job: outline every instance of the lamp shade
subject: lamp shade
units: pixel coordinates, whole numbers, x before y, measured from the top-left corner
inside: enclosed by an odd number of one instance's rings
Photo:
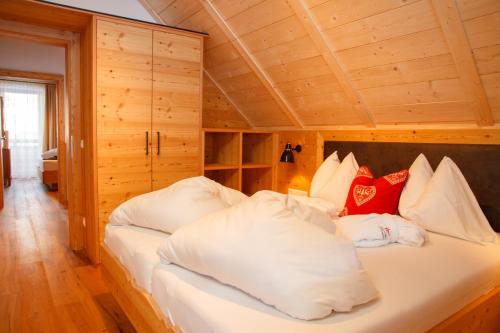
[[[300,153],[301,151],[301,145],[297,145],[293,149],[291,143],[287,143],[283,152],[281,155],[280,160],[280,162],[289,163],[294,163],[294,157],[293,152],[295,149],[295,151]]]
[[[281,155],[280,160],[280,162],[289,163],[294,163],[294,158],[291,144],[289,143],[287,143],[284,150]]]

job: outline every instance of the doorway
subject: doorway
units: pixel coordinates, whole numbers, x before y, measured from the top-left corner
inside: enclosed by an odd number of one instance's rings
[[[37,180],[49,190],[54,192],[60,203],[66,206],[66,165],[64,137],[65,133],[64,124],[64,75],[29,72],[24,72],[0,69],[0,96],[3,102],[1,123],[2,149],[2,178],[4,186],[8,188],[13,182],[23,180]]]

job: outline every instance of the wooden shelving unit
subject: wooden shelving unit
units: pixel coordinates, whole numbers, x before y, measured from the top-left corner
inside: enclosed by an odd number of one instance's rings
[[[270,132],[246,130],[212,129],[204,129],[204,175],[224,185],[241,191],[249,195],[261,190],[275,190],[276,186],[277,150],[278,138],[277,134]]]

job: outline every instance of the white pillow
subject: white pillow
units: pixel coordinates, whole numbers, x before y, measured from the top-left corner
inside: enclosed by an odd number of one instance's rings
[[[344,208],[345,204],[351,184],[356,175],[359,167],[353,153],[349,153],[344,159],[337,169],[334,174],[318,194],[320,198],[331,201],[335,204],[338,210],[342,210]]]
[[[181,226],[192,222],[209,213],[229,207],[230,205],[238,203],[248,197],[241,193],[227,188],[222,185],[202,176],[181,180],[163,189],[151,192],[137,196],[123,203],[114,210],[109,218],[110,224],[121,225],[125,225],[130,224],[171,233]]]
[[[302,319],[315,319],[327,316],[333,311],[350,311],[353,306],[367,302],[375,298],[378,294],[359,261],[352,243],[337,237],[297,217],[292,210],[287,208],[285,198],[266,191],[261,191],[239,204],[207,216],[176,231],[158,251],[163,263],[173,263],[204,275],[210,276],[225,284],[232,285],[294,317]]]
[[[409,216],[413,206],[415,206],[418,200],[424,191],[433,174],[433,170],[424,154],[420,154],[412,164],[409,170],[409,178],[401,194],[398,209],[401,216],[405,217]]]
[[[312,179],[310,187],[310,197],[317,197],[320,191],[327,183],[334,174],[340,164],[340,161],[338,157],[337,150],[327,158],[326,158],[320,166],[316,171]]]
[[[495,242],[497,237],[495,233],[489,224],[466,180],[457,166],[450,158],[444,157],[435,172],[417,203],[414,209],[412,209],[409,219],[419,224],[426,229],[432,231],[467,240],[478,242]]]

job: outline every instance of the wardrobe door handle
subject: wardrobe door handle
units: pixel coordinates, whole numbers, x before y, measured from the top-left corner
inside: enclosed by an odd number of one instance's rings
[[[149,155],[149,133],[147,130],[145,133],[146,142],[146,146],[145,151],[146,151],[146,155]]]
[[[158,143],[157,150],[157,155],[160,155],[160,133],[158,130],[157,135],[157,139]]]

